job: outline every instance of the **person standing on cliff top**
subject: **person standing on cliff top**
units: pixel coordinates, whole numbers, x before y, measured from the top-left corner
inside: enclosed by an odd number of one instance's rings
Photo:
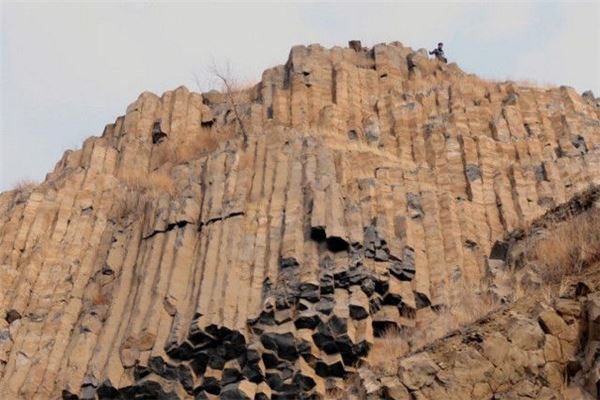
[[[436,59],[437,59],[445,63],[447,63],[447,59],[445,57],[443,49],[443,43],[441,42],[439,42],[436,48],[428,53],[431,55],[435,55]]]

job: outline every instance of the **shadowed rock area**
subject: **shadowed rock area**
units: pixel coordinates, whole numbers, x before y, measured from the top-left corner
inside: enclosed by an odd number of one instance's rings
[[[230,92],[194,93],[182,86],[161,96],[145,92],[99,136],[87,139],[80,150],[67,151],[42,184],[20,187],[0,195],[0,398],[13,399],[291,399],[358,398],[423,399],[594,398],[598,391],[598,287],[587,283],[588,293],[554,297],[544,305],[534,304],[539,292],[518,300],[513,284],[529,269],[518,263],[518,243],[551,215],[565,219],[595,207],[600,179],[600,104],[592,93],[582,97],[569,87],[542,89],[509,82],[489,82],[395,42],[366,48],[354,42],[351,47],[326,49],[318,45],[293,47],[285,64],[266,70],[258,84]],[[469,311],[464,297],[497,300],[503,308],[469,331],[438,341],[425,350],[415,343],[426,332],[450,333],[434,321],[444,309]],[[390,331],[402,331],[409,349],[393,375],[378,372],[371,360],[374,348]]]

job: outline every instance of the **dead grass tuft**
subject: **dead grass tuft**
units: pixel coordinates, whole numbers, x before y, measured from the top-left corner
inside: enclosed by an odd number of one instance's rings
[[[120,187],[110,212],[110,216],[112,220],[118,220],[132,216],[136,216],[143,212],[148,204],[161,195],[166,194],[174,198],[178,193],[178,189],[172,177],[166,171],[156,171],[151,173],[133,172],[129,171],[121,175],[120,179],[123,183],[125,187]]]
[[[169,162],[176,165],[197,159],[207,154],[206,142],[193,141],[186,143],[182,143],[178,144],[167,140],[160,144],[158,148],[158,158],[157,165],[162,165]]]
[[[374,338],[374,343],[369,355],[369,359],[370,365],[379,371],[387,375],[395,375],[397,372],[397,359],[408,353],[409,349],[407,338],[407,333],[398,328],[389,328],[384,331],[382,336]]]
[[[513,81],[517,86],[526,87],[530,87],[538,89],[551,89],[557,86],[547,82],[543,82],[531,79],[519,79]]]
[[[461,298],[460,303],[453,306],[450,312],[451,315],[459,327],[467,325],[472,323],[492,312],[498,309],[501,305],[500,301],[489,295],[470,293],[466,290],[464,290],[464,294]]]
[[[558,86],[549,82],[545,82],[539,81],[532,79],[514,79],[508,76],[505,80],[499,79],[485,79],[489,82],[495,84],[502,84],[511,83],[517,87],[530,88],[545,90],[552,89]]]
[[[327,390],[326,394],[326,398],[332,400],[344,400],[348,398],[347,396],[348,396],[347,392],[341,388],[335,388]]]
[[[560,283],[566,276],[580,273],[587,265],[600,260],[600,210],[593,209],[562,222],[555,223],[549,227],[544,236],[536,241],[528,255],[529,261],[534,265],[544,282],[551,283]]]
[[[444,307],[435,311],[431,310],[431,313],[424,323],[418,324],[416,328],[387,329],[381,338],[374,338],[374,344],[369,354],[369,361],[372,368],[385,375],[393,375],[397,374],[398,360],[410,351],[420,349],[433,342],[446,336],[455,331],[471,324],[500,308],[501,304],[491,296],[485,295],[480,295],[473,293],[469,294],[468,290],[464,290],[460,299],[451,307]]]
[[[13,190],[18,193],[20,193],[30,191],[34,189],[38,184],[38,183],[32,180],[20,180],[14,185]]]
[[[137,215],[143,211],[148,203],[152,201],[150,194],[146,193],[135,192],[132,190],[126,190],[124,194],[115,200],[111,209],[110,215],[112,220],[118,220],[132,216]]]
[[[146,193],[154,195],[158,195],[163,193],[167,193],[172,196],[176,195],[177,191],[177,188],[173,180],[169,174],[163,171],[158,171],[150,173],[145,173],[136,171],[132,171],[122,175],[121,179],[129,189],[138,192]]]
[[[491,313],[497,310],[501,307],[501,302],[490,295],[473,293],[465,288],[462,293],[459,299],[454,301],[451,307],[444,307],[434,312],[433,315],[424,326],[419,327],[419,333],[411,338],[411,348],[420,348],[455,331],[471,324]]]

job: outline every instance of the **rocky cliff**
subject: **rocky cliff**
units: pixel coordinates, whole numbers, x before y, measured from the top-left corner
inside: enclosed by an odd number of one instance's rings
[[[364,370],[376,340],[391,330],[400,329],[410,338],[424,334],[441,310],[467,308],[465,297],[488,296],[492,272],[489,259],[495,243],[600,181],[600,102],[591,95],[581,96],[569,87],[545,88],[526,87],[512,82],[489,82],[462,71],[457,65],[429,60],[424,50],[415,51],[396,42],[367,48],[293,47],[286,64],[267,70],[258,85],[231,93],[192,93],[183,86],[160,96],[144,92],[101,136],[87,139],[80,150],[67,152],[42,184],[0,194],[0,396],[7,399],[180,398],[269,399],[324,398]],[[405,376],[394,398],[439,398],[439,392],[420,390],[442,381],[439,352],[429,354],[421,379]],[[491,398],[513,378],[504,375],[494,378],[504,384],[481,386],[479,381],[468,381],[470,398]],[[537,330],[527,351],[546,351],[544,333]],[[506,354],[486,354],[477,364],[482,371]],[[460,359],[468,369],[474,352]],[[559,390],[547,383],[551,394]]]

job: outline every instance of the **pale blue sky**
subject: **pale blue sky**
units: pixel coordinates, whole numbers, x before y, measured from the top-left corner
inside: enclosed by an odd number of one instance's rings
[[[325,46],[344,45],[351,39],[360,39],[367,45],[398,40],[414,48],[431,48],[439,41],[444,41],[448,57],[469,72],[493,79],[523,79],[573,86],[580,92],[590,89],[600,96],[600,2],[451,2],[341,3],[274,3],[240,2],[236,3],[168,2],[9,2],[0,0],[0,190],[6,190],[22,179],[42,180],[67,148],[78,148],[86,137],[101,134],[105,125],[113,121],[142,91],[149,90],[159,94],[183,84],[196,91],[193,72],[200,76],[204,90],[210,86],[206,67],[214,61],[230,63],[238,76],[247,81],[258,81],[264,69],[286,61],[290,47],[297,44],[320,43]]]

